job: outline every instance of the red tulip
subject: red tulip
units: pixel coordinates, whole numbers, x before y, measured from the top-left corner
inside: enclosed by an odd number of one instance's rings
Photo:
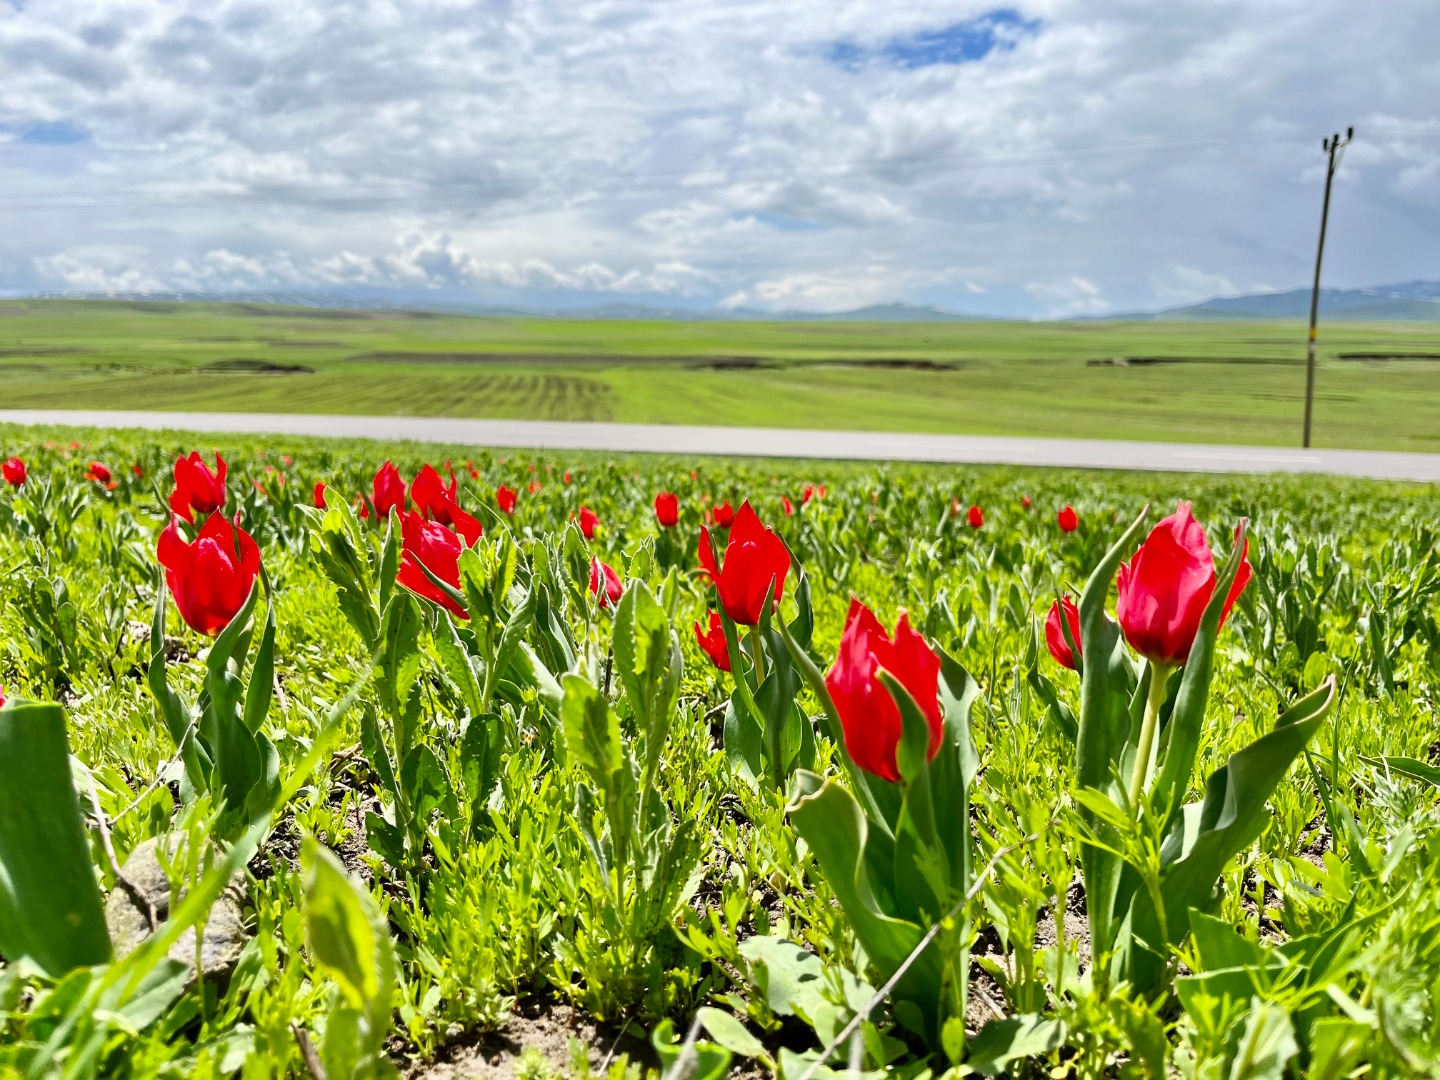
[[[415,594],[440,604],[461,620],[469,617],[462,607],[430,580],[421,567],[425,567],[438,578],[457,590],[461,587],[458,561],[463,549],[461,536],[439,522],[427,520],[422,514],[400,511],[402,535],[402,555],[396,581]]]
[[[370,517],[370,512],[369,503],[362,494],[357,494],[353,504],[357,508],[358,516],[361,520],[368,520]]]
[[[260,552],[254,540],[240,527],[219,514],[211,514],[192,543],[187,544],[179,532],[176,515],[162,532],[157,545],[158,560],[165,569],[165,578],[182,618],[195,631],[212,637],[218,635],[243,607],[253,588],[261,566]]]
[[[1032,501],[1029,495],[1024,495],[1021,500],[1021,504],[1023,509],[1029,510],[1032,505]]]
[[[1053,604],[1047,617],[1045,628],[1046,642],[1052,657],[1061,665],[1071,670],[1076,670],[1075,653],[1081,651],[1081,632],[1078,608],[1067,594]],[[1067,640],[1061,620],[1063,616],[1074,644],[1074,652]]]
[[[535,494],[542,490],[542,484],[537,481],[532,481],[527,485],[527,489],[530,494]]]
[[[393,511],[404,511],[407,505],[406,486],[397,468],[388,459],[376,473],[373,482],[373,505],[378,518],[384,520]]]
[[[601,608],[613,607],[620,599],[623,594],[623,583],[614,569],[593,556],[588,586],[591,593],[597,596]]]
[[[16,488],[22,487],[27,478],[28,470],[25,462],[18,457],[10,457],[0,467],[0,472],[5,482]]]
[[[662,528],[672,528],[678,523],[678,497],[673,493],[666,491],[661,491],[655,496],[654,507],[657,520]]]
[[[1059,511],[1057,517],[1058,525],[1063,532],[1070,533],[1078,529],[1079,521],[1077,512],[1070,505],[1065,505]]]
[[[317,481],[314,486],[312,499],[314,507],[318,509],[326,509],[326,484],[322,481]]]
[[[896,758],[903,727],[898,706],[877,675],[881,669],[890,673],[911,695],[929,723],[928,756],[933,760],[942,742],[943,724],[938,694],[940,659],[921,636],[910,628],[907,614],[901,613],[892,640],[874,615],[860,600],[852,598],[837,657],[826,677],[826,684],[840,717],[846,748],[857,766],[890,782],[901,779]]]
[[[802,505],[808,504],[811,500],[815,493],[815,487],[811,484],[805,484],[802,490],[802,495],[801,499]]]
[[[979,529],[983,527],[984,523],[984,518],[983,509],[978,505],[972,505],[969,509],[967,518],[969,526],[974,529]]]
[[[496,490],[495,497],[498,508],[507,515],[513,515],[516,506],[518,495],[518,491],[501,484]]]
[[[143,469],[140,463],[137,462],[132,465],[131,470],[134,476],[138,478],[143,477],[144,473]]]
[[[581,506],[578,519],[580,529],[586,540],[593,540],[596,529],[600,523],[598,516],[587,506]]]
[[[728,500],[722,504],[715,506],[712,511],[712,521],[718,528],[727,529],[731,528],[737,514]]]
[[[1214,591],[1217,575],[1204,529],[1192,516],[1190,502],[1180,502],[1175,513],[1157,524],[1130,562],[1121,564],[1117,581],[1117,617],[1130,647],[1156,665],[1173,666],[1186,662],[1204,611]],[[1247,541],[1240,568],[1223,605],[1221,626],[1251,575]]]
[[[777,535],[763,524],[746,500],[736,515],[725,552],[723,565],[717,565],[709,530],[702,526],[698,554],[702,567],[715,583],[724,610],[735,623],[750,626],[758,625],[767,593],[773,584],[775,602],[781,600],[785,579],[791,564],[790,553]]]
[[[724,634],[721,616],[713,610],[708,613],[708,630],[702,630],[701,622],[697,621],[692,625],[697,642],[702,650],[719,670],[730,672],[731,666],[727,642]]]
[[[794,507],[792,501],[786,496],[782,495],[781,499],[783,512],[787,516],[792,516],[794,512]]]
[[[572,480],[572,475],[570,471],[565,471],[562,476],[562,480],[565,485],[571,484]]]
[[[483,526],[476,518],[465,511],[454,500],[446,499],[443,508],[446,521],[454,532],[461,537],[466,546],[474,546],[483,534]]]
[[[195,522],[195,514],[208,515],[220,509],[225,504],[227,464],[217,452],[215,456],[216,467],[214,471],[204,462],[198,451],[193,451],[188,457],[176,459],[173,469],[175,487],[170,496],[169,505],[172,513],[191,523]]]
[[[427,463],[412,483],[410,489],[410,499],[416,511],[428,518],[450,525],[449,506],[457,501],[458,482],[450,470],[450,482],[447,486],[433,467]]]
[[[108,490],[113,490],[118,485],[113,479],[110,470],[101,463],[91,461],[84,477],[88,480],[102,484]]]
[[[0,686],[0,708],[4,708],[7,701],[3,686]]]

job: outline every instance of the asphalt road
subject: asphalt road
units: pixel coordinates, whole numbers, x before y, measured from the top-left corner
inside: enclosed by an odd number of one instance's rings
[[[0,410],[0,423],[238,434],[274,434],[426,442],[479,447],[689,454],[818,459],[879,460],[963,464],[1006,464],[1083,468],[1196,472],[1279,473],[1317,473],[1440,483],[1440,454],[1342,450],[980,436],[562,422],[286,414],[155,412],[95,410]]]

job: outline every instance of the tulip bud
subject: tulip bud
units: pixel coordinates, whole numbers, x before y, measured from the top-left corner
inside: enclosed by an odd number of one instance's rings
[[[1065,505],[1058,511],[1057,522],[1061,530],[1066,533],[1074,532],[1078,528],[1079,520],[1077,512],[1070,505]]]
[[[663,528],[672,528],[678,523],[678,496],[665,490],[656,495],[654,503],[655,512],[658,524]]]
[[[1075,653],[1081,653],[1081,628],[1078,608],[1067,594],[1053,604],[1047,617],[1045,626],[1046,644],[1053,658],[1061,665],[1071,670],[1078,670]],[[1069,641],[1064,633],[1067,626],[1069,631]],[[1070,643],[1071,639],[1075,643],[1073,652]]]
[[[613,607],[620,599],[623,594],[623,583],[614,569],[593,556],[588,587],[591,594],[596,596],[601,608]]]
[[[28,471],[26,463],[18,457],[11,457],[0,466],[0,472],[5,482],[16,488],[21,487],[27,479]]]

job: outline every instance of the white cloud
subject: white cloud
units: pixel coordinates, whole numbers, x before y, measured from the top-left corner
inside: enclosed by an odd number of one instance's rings
[[[1161,303],[1169,305],[1184,305],[1220,296],[1233,295],[1242,292],[1223,274],[1209,273],[1193,267],[1178,263],[1173,264],[1151,275],[1151,285],[1154,295]]]
[[[910,298],[967,309],[983,287],[986,310],[1021,315],[1124,309],[1180,302],[1261,280],[1296,286],[1307,278],[1319,205],[1320,136],[1341,122],[1358,125],[1337,192],[1326,281],[1357,285],[1436,275],[1431,237],[1440,230],[1440,130],[1429,104],[1440,98],[1440,25],[1423,5],[1395,5],[1362,20],[1341,0],[1248,5],[1171,4],[1162,17],[1127,0],[1029,0],[1018,9],[1041,25],[980,62],[912,67],[878,61],[883,43],[985,14],[994,3],[795,0],[438,0],[402,5],[303,0],[29,0],[0,18],[0,213],[0,290],[357,286],[460,290],[519,303],[627,294],[815,308]],[[827,46],[843,39],[873,59],[850,67],[826,60]]]
[[[1099,288],[1094,282],[1077,275],[1041,282],[1032,282],[1025,286],[1026,291],[1046,305],[1045,314],[1057,317],[1076,315],[1093,315],[1106,313],[1112,307],[1103,297]]]
[[[791,310],[811,312],[835,312],[898,300],[903,295],[901,280],[886,267],[876,266],[853,271],[811,272],[788,274],[762,280],[727,297],[722,303],[726,308],[756,307],[766,310]]]

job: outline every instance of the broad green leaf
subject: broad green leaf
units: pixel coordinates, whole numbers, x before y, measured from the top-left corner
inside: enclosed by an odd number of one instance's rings
[[[821,784],[812,780],[805,785],[816,789],[789,807],[790,817],[813,853],[871,962],[887,978],[895,973],[920,943],[924,933],[917,924],[895,917],[880,908],[866,868],[865,850],[869,829],[865,815],[851,794],[830,779]],[[932,945],[921,953],[896,986],[894,998],[910,1002],[918,1009],[932,1037],[938,1037],[939,999],[942,977],[939,950]]]
[[[569,753],[589,774],[596,786],[608,794],[623,763],[623,752],[618,718],[595,686],[579,675],[569,674],[563,680],[564,696],[561,709],[562,724]]]
[[[312,959],[333,978],[350,1006],[362,1011],[389,994],[393,986],[393,972],[387,952],[388,933],[380,933],[379,913],[368,893],[353,883],[336,857],[312,838],[306,838],[302,851],[304,908],[307,948]]]
[[[1229,1071],[1229,1080],[1282,1080],[1287,1074],[1288,1063],[1295,1057],[1299,1050],[1290,1016],[1287,1010],[1276,1004],[1255,999]]]
[[[1062,1045],[1068,1032],[1064,1022],[1057,1019],[1046,1019],[1034,1014],[1023,1014],[989,1021],[977,1034],[970,1044],[965,1063],[966,1071],[983,1075],[997,1075],[1012,1062],[1046,1053]]]
[[[370,893],[344,870],[337,857],[309,836],[302,846],[303,899],[307,949],[312,960],[334,980],[345,1003],[331,1011],[322,1053],[329,1067],[354,1078],[389,1074],[388,1063],[384,1056],[384,1041],[388,1032],[396,980],[395,952],[387,923]]]
[[[25,957],[56,978],[77,967],[102,963],[110,958],[111,949],[77,795],[72,784],[64,715],[60,705],[15,701],[0,709],[0,954],[13,964]]]
[[[739,953],[751,963],[753,976],[767,1005],[776,1015],[810,1017],[814,1008],[822,999],[824,965],[818,956],[786,938],[764,935],[749,938],[739,944]]]
[[[702,1007],[697,1014],[702,1027],[718,1045],[733,1053],[748,1057],[760,1057],[766,1054],[764,1046],[733,1014],[713,1007]]]

